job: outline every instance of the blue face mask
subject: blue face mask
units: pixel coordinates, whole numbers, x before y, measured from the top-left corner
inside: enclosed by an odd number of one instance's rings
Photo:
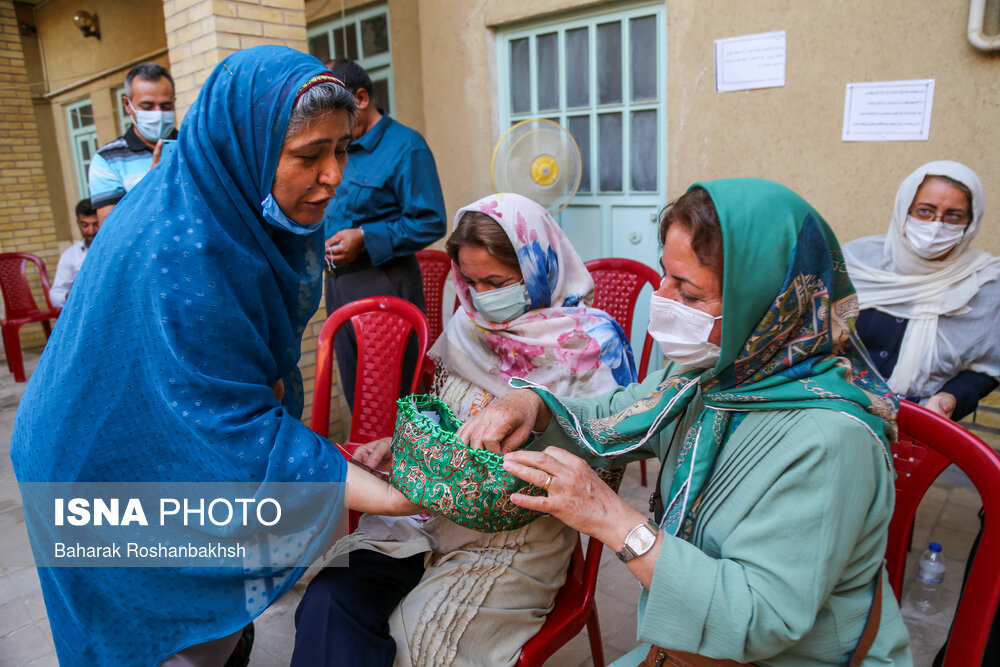
[[[523,282],[517,283],[501,288],[478,293],[470,288],[470,295],[474,306],[486,320],[496,323],[504,323],[512,320],[527,312],[529,305],[527,291]]]
[[[312,226],[303,225],[292,220],[283,213],[271,194],[268,194],[267,198],[261,203],[263,217],[270,223],[280,228],[298,235],[305,236],[316,232],[324,227],[322,221]]]

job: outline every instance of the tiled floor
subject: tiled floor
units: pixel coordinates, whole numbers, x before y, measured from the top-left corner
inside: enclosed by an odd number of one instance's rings
[[[13,554],[25,548],[24,522],[7,448],[16,407],[25,385],[14,383],[10,374],[0,370],[0,442],[5,446],[0,461],[0,667],[57,665],[35,569],[16,565]],[[944,585],[945,610],[930,617],[914,612],[904,600],[903,612],[910,630],[916,667],[927,667],[946,635],[961,581],[965,558],[978,528],[979,497],[963,474],[953,468],[945,472],[927,494],[918,512],[908,577],[911,582],[919,554],[930,540],[941,542],[948,567]],[[635,646],[636,604],[640,588],[624,566],[606,549],[602,560],[597,599],[606,662],[610,662]],[[294,633],[294,611],[305,585],[304,580],[269,608],[256,622],[257,637],[250,663],[252,667],[283,667],[288,664]],[[556,653],[546,664],[561,667],[585,667],[593,664],[585,631]],[[640,486],[638,468],[632,465],[622,485],[622,495],[635,507],[644,511],[649,490]],[[25,360],[29,374],[38,357],[28,355]],[[1000,449],[1000,437],[990,435],[987,441]],[[657,468],[654,462],[649,471],[652,480]]]

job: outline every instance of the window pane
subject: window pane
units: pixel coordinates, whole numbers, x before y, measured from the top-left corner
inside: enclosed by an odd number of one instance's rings
[[[656,24],[654,15],[630,20],[631,36],[631,61],[632,83],[631,97],[632,101],[653,100],[657,98]]]
[[[631,187],[633,191],[652,192],[657,191],[657,111],[653,110],[633,112],[631,118],[631,149],[630,153],[631,171]]]
[[[512,108],[513,113],[530,111],[530,57],[528,39],[524,38],[510,41],[510,58],[511,62],[510,75],[510,84]]]
[[[600,190],[604,192],[622,192],[622,116],[619,112],[598,115],[598,150],[597,157],[599,166],[600,184]]]
[[[374,102],[377,108],[382,108],[391,113],[391,109],[389,107],[389,94],[388,79],[378,79],[373,81],[373,94]]]
[[[568,107],[588,106],[589,102],[589,55],[588,28],[585,27],[566,31],[565,36],[566,66],[566,103]]]
[[[89,104],[79,107],[80,121],[80,126],[83,127],[92,126],[94,122],[92,109],[92,105]]]
[[[554,109],[559,108],[559,90],[558,86],[559,70],[558,33],[549,33],[536,37],[537,97],[539,110]]]
[[[343,27],[338,27],[333,30],[334,53],[335,58],[346,58],[358,60],[356,27],[354,23],[350,23]],[[345,38],[346,40],[346,50],[345,47]]]
[[[309,53],[324,63],[331,59],[328,34],[324,33],[310,38],[308,42],[308,47]]]
[[[79,117],[78,113],[78,109],[74,108],[75,109],[70,109],[69,114],[71,126],[72,129],[75,130],[79,129],[80,125]]]
[[[597,25],[597,54],[598,96],[600,104],[613,103],[620,103],[622,99],[622,84],[621,22],[615,22]]]
[[[578,145],[580,151],[582,164],[582,172],[579,190],[581,192],[591,192],[590,155],[590,150],[591,146],[590,137],[590,116],[575,116],[568,119],[568,129]]]
[[[363,53],[366,58],[383,53],[389,52],[389,39],[387,21],[387,16],[383,14],[363,20],[361,24],[362,46]]]
[[[91,151],[90,142],[85,138],[80,142],[81,148],[81,152],[82,158],[85,162],[89,162],[91,158]]]

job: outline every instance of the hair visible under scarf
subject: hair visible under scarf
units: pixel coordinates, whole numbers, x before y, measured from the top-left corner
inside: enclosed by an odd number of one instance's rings
[[[645,398],[615,414],[580,422],[549,388],[515,380],[513,386],[531,386],[539,393],[559,424],[578,445],[602,456],[616,456],[641,447],[684,413],[700,386],[704,407],[684,439],[685,456],[678,457],[661,527],[671,535],[689,536],[700,494],[705,487],[734,413],[746,411],[816,408],[836,411],[863,424],[881,445],[885,467],[892,469],[888,444],[896,438],[895,417],[897,403],[872,366],[855,332],[856,296],[844,269],[839,245],[828,225],[808,203],[785,186],[761,179],[728,179],[695,184],[710,194],[721,223],[726,267],[723,285],[722,356],[714,369],[688,368],[665,378]]]
[[[296,497],[282,496],[282,527],[289,528],[281,549],[309,564],[331,543],[341,510],[346,462],[329,443],[302,424],[301,334],[321,303],[323,235],[300,236],[264,226],[260,204],[270,190],[294,98],[308,81],[327,72],[316,58],[286,47],[262,46],[234,53],[212,71],[187,114],[169,162],[149,172],[108,217],[73,286],[89,298],[68,300],[20,404],[11,439],[11,458],[20,481],[197,482],[219,485],[234,481],[259,484],[260,498],[276,492],[275,485],[301,480]],[[247,561],[236,567],[150,567],[38,568],[59,661],[67,665],[156,665],[187,646],[230,634],[247,624],[293,585],[305,568],[258,567]],[[281,379],[285,394],[279,401],[271,387]],[[86,399],[92,391],[103,397],[97,404]]]
[[[466,225],[465,213],[472,212],[487,216],[505,233],[514,249],[530,301],[529,311],[507,323],[489,322],[477,311],[471,300],[469,285],[462,279],[457,264],[453,264],[453,280],[462,308],[448,321],[443,334],[428,353],[451,371],[495,395],[501,395],[509,391],[508,380],[514,377],[526,377],[576,395],[599,393],[635,381],[635,366],[631,349],[619,325],[603,311],[590,308],[594,287],[589,271],[552,216],[541,205],[526,197],[509,192],[485,197],[459,210],[455,217],[456,230]]]
[[[341,81],[332,75],[323,74],[315,77],[305,84],[299,92],[295,100],[289,119],[285,135],[286,140],[300,131],[305,123],[327,113],[339,110],[345,110],[348,115],[349,128],[353,128],[357,109],[356,99]]]

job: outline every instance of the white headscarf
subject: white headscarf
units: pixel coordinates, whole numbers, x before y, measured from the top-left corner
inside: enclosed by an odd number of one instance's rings
[[[892,390],[903,395],[926,396],[937,389],[928,387],[948,357],[962,357],[955,352],[962,349],[961,335],[953,331],[946,335],[939,331],[939,318],[970,314],[970,303],[984,285],[1000,278],[1000,259],[984,251],[969,247],[980,227],[985,209],[984,188],[978,176],[967,166],[953,161],[934,161],[921,166],[904,180],[897,193],[893,217],[887,234],[859,239],[844,245],[843,249],[849,273],[857,291],[861,309],[872,308],[909,321],[901,345],[898,360],[888,383]],[[915,194],[927,176],[945,176],[964,184],[972,193],[972,218],[960,243],[941,260],[925,260],[915,253],[903,231]],[[997,375],[998,369],[983,368],[981,372]],[[963,368],[956,368],[952,376]]]

